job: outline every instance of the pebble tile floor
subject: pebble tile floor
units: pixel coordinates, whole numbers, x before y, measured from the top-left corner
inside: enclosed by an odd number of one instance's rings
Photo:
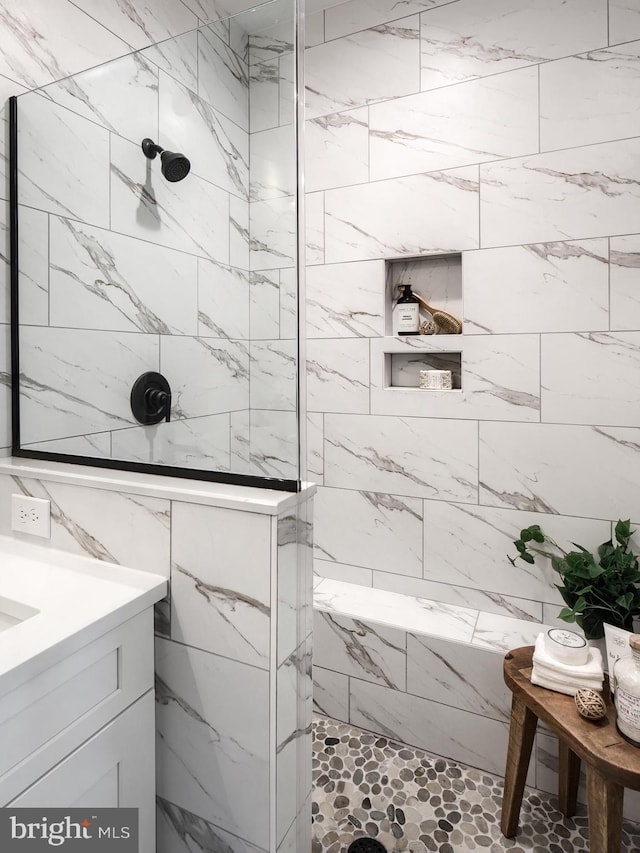
[[[455,853],[480,850],[490,853],[588,853],[588,826],[584,808],[572,819],[563,818],[553,796],[527,790],[521,811],[520,834],[514,839],[504,839],[499,827],[503,780],[481,771],[430,755],[420,750],[318,715],[314,719],[313,778],[313,832],[312,853],[345,853],[352,842],[359,838],[376,838],[388,852],[405,851],[409,853]],[[638,853],[640,849],[640,825],[624,823],[621,853]]]

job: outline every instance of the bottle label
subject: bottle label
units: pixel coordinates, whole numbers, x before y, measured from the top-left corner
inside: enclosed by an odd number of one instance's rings
[[[416,304],[401,304],[397,306],[397,328],[398,332],[407,331],[417,331],[419,328],[419,306]]]
[[[617,713],[620,720],[627,725],[635,729],[640,736],[640,697],[634,695],[629,693],[621,687],[618,681],[615,692]]]

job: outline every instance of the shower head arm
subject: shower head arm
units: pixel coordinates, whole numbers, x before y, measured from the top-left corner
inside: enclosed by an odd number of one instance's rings
[[[142,142],[142,148],[143,152],[148,159],[154,159],[158,154],[162,154],[164,150],[163,148],[155,143],[149,138],[145,138]]]

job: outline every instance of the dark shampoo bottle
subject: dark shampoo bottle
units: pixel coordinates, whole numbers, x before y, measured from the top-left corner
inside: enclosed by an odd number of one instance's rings
[[[420,326],[419,307],[419,301],[412,292],[410,284],[404,284],[400,286],[403,292],[396,304],[395,310],[396,314],[396,330],[398,335],[418,335]]]

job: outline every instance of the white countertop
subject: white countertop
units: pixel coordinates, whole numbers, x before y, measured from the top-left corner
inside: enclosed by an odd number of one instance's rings
[[[0,611],[9,612],[8,624],[15,618],[24,620],[0,630],[0,692],[5,693],[23,683],[51,665],[151,606],[167,594],[167,581],[159,575],[130,569],[103,561],[39,547],[0,536]],[[38,612],[34,615],[27,615],[34,610]]]

